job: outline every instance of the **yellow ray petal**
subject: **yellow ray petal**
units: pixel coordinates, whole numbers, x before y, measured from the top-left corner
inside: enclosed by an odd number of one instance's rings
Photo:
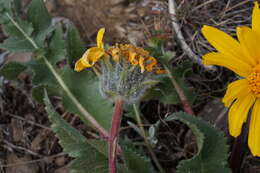
[[[83,59],[82,58],[80,59],[76,62],[74,70],[78,72],[79,72],[86,68],[84,64],[82,62]]]
[[[83,54],[82,58],[81,58],[76,62],[75,66],[75,70],[79,72],[80,71],[86,68],[92,67],[105,53],[101,48],[93,47],[89,49]]]
[[[242,27],[237,27],[237,35],[243,51],[245,56],[243,57],[244,61],[248,60],[249,63],[253,66],[254,66],[257,64],[260,57],[260,51],[259,47],[260,37],[258,37],[258,33],[249,28],[249,27],[244,26]],[[259,19],[260,21],[260,18]]]
[[[252,15],[252,29],[257,32],[260,33],[260,12],[259,7],[257,1],[256,2],[255,0],[254,5],[255,3]]]
[[[251,71],[251,66],[244,62],[231,56],[220,53],[209,53],[203,56],[203,63],[207,65],[217,65],[222,66],[228,68],[237,74],[243,77],[245,77],[249,75]]]
[[[248,144],[251,151],[254,156],[260,156],[260,99],[257,99],[252,112],[251,117],[249,131]]]
[[[237,80],[229,84],[227,88],[226,93],[222,101],[223,101],[224,105],[227,107],[229,107],[235,99],[239,97],[242,94],[246,92],[247,93],[251,92],[250,91],[250,87],[248,83],[247,79],[240,79],[242,80]]]
[[[251,108],[255,101],[255,97],[253,94],[249,93],[244,93],[244,95],[240,97],[234,102],[229,111],[228,117],[229,127],[229,131],[232,136],[236,137],[240,135],[242,126],[245,121],[246,121],[249,110]]]
[[[224,32],[213,27],[209,26],[203,26],[202,31],[202,32],[204,36],[213,47],[214,47],[220,52],[238,59],[240,59],[242,55],[243,57],[243,52],[241,49],[241,47],[237,40],[234,39],[230,36]],[[243,58],[240,60],[244,60]],[[244,62],[247,63],[247,61]]]
[[[145,67],[148,72],[151,72],[156,65],[157,64],[157,60],[153,57],[148,57],[146,61],[147,63],[147,60],[149,64],[145,65],[147,66]]]
[[[143,73],[145,71],[144,60],[146,60],[142,57],[140,57],[139,60],[139,65],[141,69],[141,73]]]
[[[88,65],[93,66],[104,54],[105,53],[103,49],[97,47],[93,47],[89,49],[84,53],[84,54],[82,58],[83,58],[83,59],[82,63],[86,65],[87,67]]]
[[[97,43],[97,47],[103,49],[104,49],[103,38],[105,32],[105,28],[100,28],[102,29],[98,29],[100,30],[98,31],[96,39]]]

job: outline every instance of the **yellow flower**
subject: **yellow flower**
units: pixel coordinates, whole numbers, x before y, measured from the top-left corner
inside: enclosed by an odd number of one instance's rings
[[[142,48],[136,47],[132,45],[128,44],[116,44],[116,45],[111,47],[108,49],[108,53],[111,55],[113,60],[117,62],[118,62],[121,56],[121,58],[123,57],[134,66],[138,65],[140,68],[142,74],[145,70],[149,72],[155,71],[154,72],[157,74],[161,74],[166,72],[158,66],[157,60],[153,57],[149,56],[149,52],[145,50]]]
[[[106,29],[102,28],[98,31],[97,37],[96,39],[97,45],[96,47],[92,47],[87,50],[80,59],[76,62],[75,67],[75,71],[79,72],[80,71],[86,68],[92,67],[105,53],[103,41],[103,38],[105,30]]]
[[[229,113],[228,115],[229,131],[232,136],[236,137],[240,135],[243,123],[247,122],[249,110],[252,108],[249,131],[248,144],[251,151],[254,156],[260,156],[260,50],[259,46],[260,40],[260,11],[257,1],[255,4],[252,14],[252,28],[246,27],[247,26],[237,27],[236,31],[238,40],[233,39],[232,37],[217,29],[209,26],[204,26],[202,29],[202,33],[212,46],[214,46],[218,52],[212,52],[203,56],[203,62],[207,65],[219,65],[228,68],[243,78],[229,84],[225,95],[223,101],[226,107],[230,107]]]
[[[123,59],[127,61],[134,66],[139,65],[142,74],[145,70],[149,72],[153,72],[153,71],[157,74],[161,74],[165,72],[158,66],[157,61],[154,57],[149,56],[149,52],[141,48],[128,44],[116,44],[115,46],[111,46],[107,51],[104,49],[103,38],[105,30],[104,28],[101,28],[98,32],[96,40],[97,41],[97,45],[98,46],[89,48],[77,62],[76,61],[75,67],[75,71],[79,72],[86,68],[89,68],[95,65],[96,62],[104,56],[108,56],[110,55],[113,61],[118,62],[123,58]]]

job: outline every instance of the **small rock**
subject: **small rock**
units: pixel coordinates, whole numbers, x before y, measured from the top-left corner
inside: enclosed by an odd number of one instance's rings
[[[18,62],[27,62],[31,60],[32,54],[33,53],[10,53],[6,58],[6,62],[15,62],[13,61]]]
[[[33,140],[31,144],[31,150],[36,151],[34,152],[41,150],[42,148],[42,142],[45,141],[46,137],[49,135],[48,131],[44,130],[42,131],[40,131],[42,132],[38,134]]]
[[[59,168],[54,171],[54,173],[69,173],[70,171],[70,169],[66,166]]]
[[[62,157],[60,157],[56,158],[55,162],[58,167],[59,165],[59,167],[64,165],[66,160],[64,156]]]

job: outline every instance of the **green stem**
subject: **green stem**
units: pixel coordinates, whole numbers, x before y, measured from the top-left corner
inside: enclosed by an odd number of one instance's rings
[[[159,171],[162,173],[164,173],[164,171],[161,165],[160,164],[158,159],[153,151],[153,150],[150,143],[147,138],[146,135],[142,122],[140,116],[139,110],[136,104],[133,104],[134,110],[135,110],[135,114],[137,121],[139,127],[140,127],[142,138],[143,136],[144,140],[149,152],[150,152],[152,158]]]
[[[190,105],[188,100],[185,94],[184,93],[183,89],[181,88],[177,82],[169,69],[165,64],[164,67],[164,68],[167,72],[168,76],[170,79],[173,85],[174,86],[177,93],[180,99],[183,106],[184,111],[188,114],[193,115],[194,115],[193,109],[192,109],[191,105]]]
[[[85,117],[99,132],[103,137],[107,138],[109,137],[109,133],[97,122],[89,112],[85,109],[71,92],[65,83],[48,60],[46,57],[43,57],[44,61],[49,69],[52,73],[65,92],[72,101],[76,106],[78,109]],[[24,31],[19,25],[9,14],[10,13],[6,13],[6,15],[10,20],[24,36],[32,45],[35,49],[39,49],[39,47],[35,41],[25,32]]]

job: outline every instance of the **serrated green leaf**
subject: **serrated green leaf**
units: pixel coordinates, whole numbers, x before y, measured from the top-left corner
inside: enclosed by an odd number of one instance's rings
[[[4,76],[6,79],[11,80],[15,80],[20,73],[24,71],[27,67],[24,65],[20,63],[16,62],[11,62],[7,64],[6,64],[1,68],[0,69],[0,76]]]
[[[222,132],[220,132],[215,129],[208,123],[203,120],[193,116],[186,114],[182,112],[178,112],[171,115],[164,119],[166,121],[172,121],[176,120],[180,121],[188,126],[192,131],[196,137],[197,144],[198,148],[198,153],[192,158],[187,160],[181,161],[177,168],[177,173],[210,173],[214,172],[215,173],[230,173],[230,169],[227,166],[228,150],[228,146],[226,145],[227,141]],[[158,121],[157,125],[160,123]]]
[[[159,62],[163,64],[165,64],[169,66],[169,64],[172,64],[168,62],[170,62],[170,60],[171,60],[175,57],[176,53],[175,52],[167,51],[163,53],[163,55],[158,58]]]
[[[7,1],[5,0],[1,0],[0,3],[0,10],[1,14],[4,14],[6,12],[10,12],[12,9],[12,1],[11,0]],[[0,18],[6,17],[5,16],[5,15],[1,15]],[[5,20],[1,20],[1,24],[3,21]]]
[[[81,157],[74,160],[72,162],[70,165],[71,170],[72,169],[71,173],[108,173],[108,163],[107,159],[103,159],[105,158],[93,152],[89,151],[89,152],[84,154],[84,157]],[[89,157],[90,155],[92,159],[89,159]]]
[[[19,14],[21,10],[21,0],[0,0],[0,13],[3,14],[5,13],[3,12],[14,12],[15,14]],[[1,22],[1,18],[4,16],[0,16],[0,20]]]
[[[45,86],[43,85],[38,85],[40,86],[33,87],[32,91],[32,95],[33,99],[42,104],[44,103],[44,102],[43,98],[44,100],[44,96]]]
[[[87,139],[68,123],[58,115],[51,105],[46,92],[45,93],[45,97],[44,101],[46,106],[46,110],[52,123],[52,128],[59,138],[60,139],[59,143],[62,145],[64,152],[68,153],[72,157],[76,158],[71,164],[72,172],[79,173],[104,173],[108,171],[107,165],[108,161],[107,160],[107,146],[105,142],[96,140]]]
[[[15,26],[10,20],[9,22],[3,25],[3,31],[10,37],[14,37],[18,39],[24,39],[24,35],[21,31],[21,30],[18,29],[17,26]],[[32,24],[25,21],[20,20],[22,19],[17,18],[16,21],[16,22],[25,33],[29,36],[31,35],[33,31]]]
[[[57,27],[52,37],[49,45],[49,49],[47,53],[46,57],[52,64],[57,65],[55,64],[65,58],[66,52],[65,44],[65,40],[63,40],[63,36],[62,29],[59,27]]]
[[[99,124],[105,124],[106,128],[109,129],[112,112],[112,104],[107,102],[99,95],[99,91],[97,86],[97,82],[92,80],[88,80],[89,75],[84,81],[84,76],[81,76],[79,81],[76,76],[77,83],[74,82],[76,72],[72,70],[64,67],[64,69],[56,67],[56,64],[50,62],[50,60],[46,58],[46,51],[44,50],[48,44],[47,40],[47,36],[51,36],[51,31],[52,33],[54,27],[51,24],[50,18],[42,0],[32,0],[29,6],[28,14],[30,21],[34,27],[34,31],[31,36],[27,34],[21,26],[12,18],[11,14],[6,13],[10,21],[20,30],[24,37],[22,41],[15,38],[11,37],[4,42],[0,47],[6,48],[12,51],[33,51],[36,55],[32,61],[25,64],[30,67],[34,73],[33,84],[37,86],[37,85],[56,86],[61,86],[64,96],[64,98],[69,99],[64,101],[70,104],[68,110],[72,112],[80,112],[79,115],[85,114],[84,116],[80,116],[83,121],[86,122],[86,117],[95,124],[100,122],[95,122],[89,113],[93,113],[96,120],[102,122]],[[81,89],[81,85],[83,90],[75,88],[79,85]],[[22,42],[24,47],[20,47],[20,41]],[[87,93],[88,96],[85,99],[85,94],[82,93]],[[87,99],[92,99],[93,97],[94,102],[91,100],[84,100]],[[66,73],[64,77],[62,73]],[[31,46],[28,49],[28,44]],[[71,93],[70,89],[74,90]],[[86,110],[88,107],[90,111]],[[54,43],[53,46],[54,47],[56,43]],[[68,83],[69,86],[65,85]],[[57,35],[60,37],[60,34]],[[60,55],[60,51],[58,54]],[[64,81],[64,79],[68,81]]]
[[[130,144],[125,144],[125,143],[120,146],[122,146],[124,161],[125,162],[124,173],[153,173],[154,171],[153,167],[151,163],[150,159],[145,156],[141,154],[136,151],[133,146],[130,146]]]
[[[54,87],[58,85],[57,81],[48,67],[45,63],[43,59],[43,58],[39,59],[34,59],[28,62],[27,65],[32,69],[33,73],[33,77],[32,81],[34,85],[45,85],[54,86]]]
[[[51,24],[51,18],[48,12],[48,11],[45,6],[44,2],[41,0],[32,0],[28,7],[28,17],[30,21],[33,25],[33,27],[36,33],[39,33],[48,29]]]
[[[110,128],[113,110],[112,103],[105,99],[101,96],[99,88],[99,83],[98,79],[94,76],[92,72],[88,71],[83,71],[79,73],[78,73],[73,70],[69,68],[65,68],[63,74],[63,79],[70,90],[73,94],[78,100],[88,111],[102,126],[108,130]],[[67,96],[65,94],[63,98],[64,106],[68,111],[81,115],[83,121],[85,120],[84,119],[82,115],[78,110],[76,107]]]
[[[22,39],[11,37],[7,39],[2,43],[0,43],[0,48],[3,49],[13,52],[33,52],[35,49],[30,42],[26,39]]]
[[[7,17],[8,23],[5,24],[8,26],[5,26],[8,31],[7,31],[10,35],[10,37],[0,44],[0,48],[5,49],[9,51],[16,52],[31,52],[35,50],[37,46],[29,39],[30,35],[29,34],[33,31],[29,23],[27,27],[26,25],[27,23],[20,20],[19,19],[15,20],[9,13],[5,13],[4,17],[5,16]]]
[[[80,58],[83,54],[85,49],[84,44],[80,38],[80,35],[78,31],[74,25],[73,24],[69,24],[68,30],[67,41],[67,47],[68,57],[68,61],[70,65],[75,64],[75,61]]]
[[[33,99],[42,104],[44,104],[44,91],[46,90],[50,96],[60,96],[62,94],[61,89],[59,86],[55,87],[52,87],[44,85],[37,85],[32,88],[32,94],[31,92]]]
[[[55,27],[51,25],[51,18],[45,5],[43,1],[44,0],[32,0],[28,7],[28,15],[29,21],[33,24],[34,32],[34,36],[35,42],[39,45],[37,46],[43,47],[44,45],[44,41],[49,34],[53,31],[54,31]]]

